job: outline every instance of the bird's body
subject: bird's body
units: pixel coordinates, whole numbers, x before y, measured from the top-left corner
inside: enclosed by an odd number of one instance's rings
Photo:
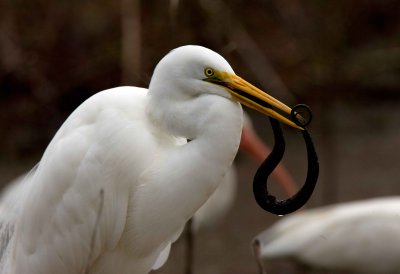
[[[260,245],[260,257],[267,259],[286,259],[293,260],[314,268],[327,270],[346,271],[354,273],[372,273],[379,274],[400,272],[400,197],[386,197],[346,203],[308,210],[284,218],[256,237]]]
[[[30,210],[22,210],[13,241],[18,247],[13,255],[16,259],[15,265],[19,269],[18,273],[48,273],[52,270],[62,273],[81,273],[87,265],[91,265],[91,273],[112,273],[116,266],[120,273],[130,273],[133,268],[139,273],[147,273],[160,252],[175,239],[192,213],[197,210],[217,186],[218,179],[210,180],[207,176],[221,178],[235,155],[240,139],[240,129],[233,143],[229,145],[229,153],[224,153],[214,156],[210,154],[214,150],[204,150],[198,155],[191,155],[186,161],[193,163],[193,170],[189,171],[196,173],[197,169],[209,171],[202,177],[194,176],[190,182],[183,182],[179,176],[190,175],[177,170],[185,160],[174,153],[189,152],[191,146],[200,145],[194,140],[185,147],[181,146],[186,140],[169,136],[155,127],[149,127],[145,113],[146,90],[126,87],[106,91],[96,94],[77,109],[67,120],[50,143],[37,169],[26,184],[22,196],[24,207]],[[239,105],[231,101],[222,99],[222,103],[238,112],[234,122],[239,130],[241,110]],[[104,206],[99,225],[95,227],[96,216],[101,202],[100,189],[104,190]],[[108,236],[103,239],[99,236],[94,249],[90,251],[90,240],[93,233]],[[46,266],[34,261],[36,256],[31,254],[44,254],[47,258]],[[214,165],[221,161],[228,164],[225,168],[212,173]],[[58,241],[48,236],[58,234],[68,237],[67,241]],[[32,259],[28,269],[19,268]],[[169,174],[169,178],[160,178],[159,174]],[[184,203],[185,198],[191,200],[190,206]],[[213,140],[217,142],[219,135],[213,135]],[[148,195],[154,196],[150,203],[147,199]],[[87,257],[91,252],[96,260]],[[153,225],[140,226],[141,222]],[[171,203],[178,205],[186,205],[174,207]],[[221,152],[221,146],[215,151]],[[67,253],[63,250],[75,250]],[[209,185],[202,184],[205,180]],[[191,190],[194,197],[190,197]]]
[[[11,187],[2,201],[10,201],[9,195],[16,197],[15,215],[6,221],[12,226],[11,236],[1,260],[3,273],[16,274],[63,273],[67,274],[147,273],[153,268],[161,266],[168,256],[169,246],[180,234],[186,222],[214,191],[233,161],[239,145],[242,125],[242,109],[238,101],[249,104],[246,94],[259,93],[254,96],[279,108],[289,114],[290,108],[264,94],[234,74],[229,64],[218,54],[205,48],[196,46],[185,46],[172,51],[161,60],[155,70],[148,90],[134,87],[123,87],[102,91],[91,97],[76,109],[63,124],[49,144],[38,165],[22,183]],[[275,116],[275,111],[253,102],[252,107],[268,115]],[[277,114],[277,118],[295,127],[293,123]]]

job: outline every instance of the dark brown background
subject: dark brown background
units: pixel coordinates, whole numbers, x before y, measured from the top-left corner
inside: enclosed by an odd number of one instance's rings
[[[400,188],[399,154],[400,150],[400,17],[400,1],[389,0],[353,1],[246,0],[148,1],[132,0],[110,1],[103,0],[93,1],[0,0],[0,182],[5,183],[33,166],[62,122],[83,100],[100,90],[121,85],[147,86],[156,62],[171,49],[183,44],[199,44],[218,51],[230,62],[237,73],[291,105],[301,102],[310,105],[314,112],[314,121],[310,128],[320,155],[321,175],[316,192],[307,206],[312,207],[342,201],[385,195],[398,195]],[[237,162],[240,180],[240,187],[236,203],[224,222],[215,231],[201,234],[197,240],[196,273],[256,273],[256,266],[251,255],[250,241],[259,232],[279,218],[260,211],[252,197],[251,180],[257,166],[246,155],[239,155]],[[285,163],[299,182],[304,179],[304,156],[300,136],[285,127],[288,145]],[[174,249],[171,259],[161,273],[181,273],[183,248],[179,242]],[[271,143],[271,131],[267,120],[250,111],[257,129],[267,143]],[[274,271],[281,271],[278,264]]]

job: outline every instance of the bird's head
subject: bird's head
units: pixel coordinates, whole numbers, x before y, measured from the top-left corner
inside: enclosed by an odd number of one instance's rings
[[[291,108],[256,87],[235,74],[228,62],[219,54],[209,49],[199,46],[183,46],[173,50],[160,61],[155,69],[149,89],[160,91],[157,96],[167,96],[171,99],[176,100],[182,100],[199,96],[203,94],[215,94],[238,102],[257,111],[276,119],[290,126],[299,129],[303,129],[284,116],[290,117],[291,112]],[[162,92],[167,86],[170,91],[172,86],[173,92]]]

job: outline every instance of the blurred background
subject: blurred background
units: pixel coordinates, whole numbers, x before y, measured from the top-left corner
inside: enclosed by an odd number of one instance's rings
[[[40,158],[47,144],[69,114],[88,97],[101,90],[122,85],[148,86],[155,65],[170,50],[180,45],[197,44],[208,47],[220,53],[230,62],[236,73],[290,105],[306,102],[313,110],[314,118],[310,128],[320,157],[321,173],[317,188],[307,207],[312,207],[338,202],[378,196],[397,195],[400,191],[400,1],[392,0],[349,1],[299,0],[146,0],[95,1],[45,0],[0,0],[0,181],[3,185],[13,178],[29,170]],[[235,205],[221,225],[213,231],[201,234],[197,239],[195,273],[257,273],[257,267],[251,253],[250,242],[255,235],[279,218],[266,214],[254,202],[251,183],[258,164],[241,153],[236,161],[239,179],[239,190]],[[305,151],[300,134],[285,128],[287,139],[287,151],[284,162],[299,185],[305,180]],[[183,269],[183,245],[177,242],[170,260],[160,273],[181,273]],[[267,143],[272,145],[272,133],[268,120],[249,110],[258,132]]]

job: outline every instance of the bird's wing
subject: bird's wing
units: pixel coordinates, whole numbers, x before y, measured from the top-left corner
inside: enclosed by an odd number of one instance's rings
[[[262,245],[262,255],[267,258],[291,258],[299,260],[314,267],[344,269],[350,270],[355,269],[377,273],[385,273],[385,268],[397,266],[399,270],[400,265],[397,254],[400,254],[400,238],[398,234],[400,227],[400,219],[398,215],[400,208],[400,199],[396,197],[388,197],[348,203],[311,210],[288,217],[279,222],[270,229],[261,234],[257,237]],[[369,261],[376,262],[380,259],[386,263],[365,264]]]
[[[328,268],[334,268],[367,273],[397,273],[400,269],[400,262],[397,255],[400,254],[400,239],[399,235],[400,227],[400,218],[397,216],[400,209],[400,199],[391,197],[373,199],[357,202],[346,203],[331,209],[331,216],[321,216],[321,225],[320,230],[315,233],[313,241],[310,241],[308,245],[300,256],[300,258],[303,262],[310,263],[319,267]],[[322,220],[326,217],[326,221]]]
[[[14,234],[15,225],[17,217],[20,213],[22,193],[26,190],[30,180],[36,169],[36,165],[29,173],[20,176],[9,183],[7,185],[2,191],[0,195],[0,273],[6,273],[9,268],[8,262],[9,263],[12,238]]]
[[[146,155],[138,154],[146,141],[141,123],[143,117],[131,117],[136,113],[143,115],[143,106],[135,101],[143,103],[144,93],[134,89],[138,97],[134,100],[125,93],[108,96],[109,91],[102,95],[96,95],[79,107],[67,120],[50,143],[31,181],[32,186],[29,191],[24,193],[20,218],[18,219],[14,244],[15,264],[15,273],[81,273],[105,251],[113,249],[118,244],[125,225],[129,195],[135,179],[146,164]],[[133,148],[131,138],[142,139],[144,143],[138,143]],[[127,115],[120,109],[134,112]],[[131,121],[127,117],[135,119],[140,122]],[[120,100],[114,102],[116,95]]]

